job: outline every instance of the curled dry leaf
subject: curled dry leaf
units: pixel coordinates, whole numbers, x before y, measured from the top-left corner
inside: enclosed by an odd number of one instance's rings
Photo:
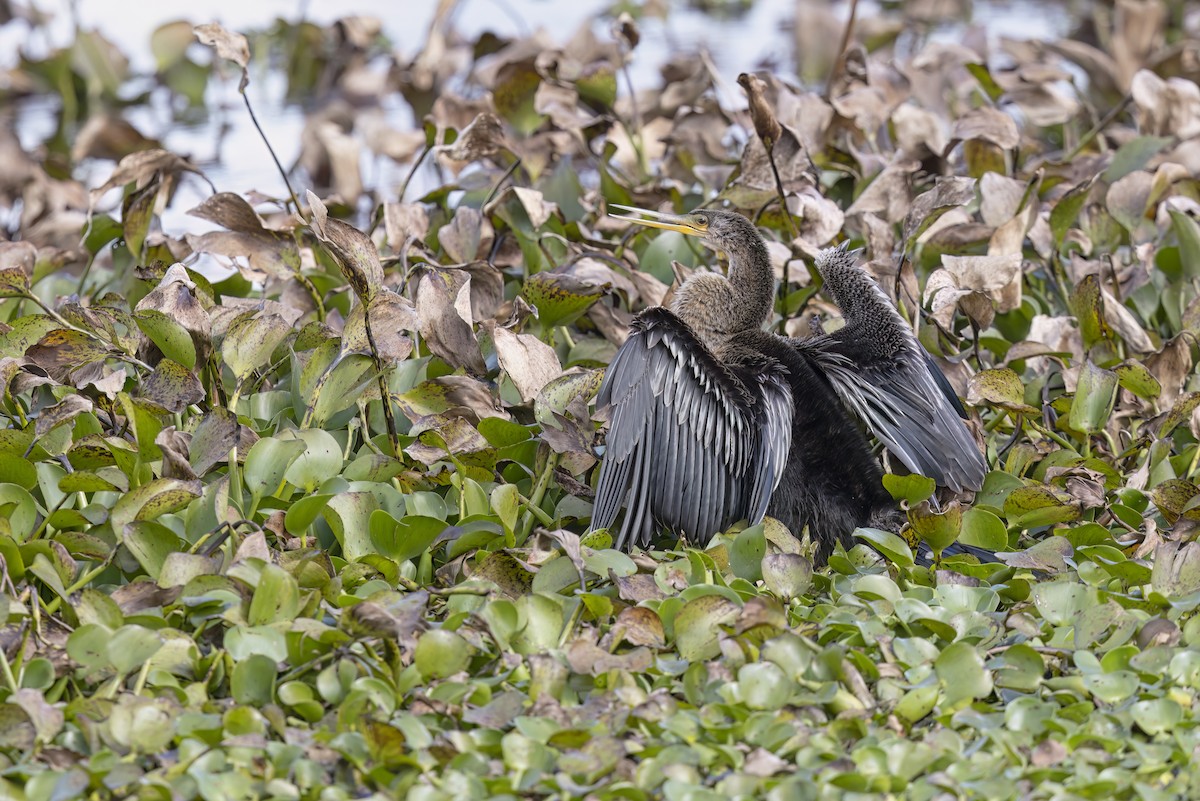
[[[819,247],[823,246],[832,241],[845,224],[845,215],[838,204],[820,193],[816,187],[805,185],[788,197],[788,207],[800,220],[800,236],[806,243]],[[798,271],[793,270],[791,274],[795,275]]]
[[[219,255],[240,266],[240,257],[245,258],[251,271],[249,278],[261,280],[265,276],[284,278],[293,276],[300,268],[300,254],[294,238],[290,233],[268,229],[248,202],[239,195],[223,192],[211,196],[198,206],[190,210],[187,214],[216,223],[229,230],[186,235],[187,242],[194,251]]]
[[[118,160],[134,152],[162,147],[161,143],[144,135],[123,117],[108,112],[90,117],[79,132],[71,149],[71,160],[77,163],[87,158],[96,158]]]
[[[940,155],[945,152],[948,141],[945,122],[935,114],[912,103],[902,103],[892,113],[891,120],[898,147],[909,156],[917,158],[924,158],[930,155]]]
[[[463,270],[428,268],[421,272],[416,289],[416,307],[418,315],[418,327],[423,339],[433,353],[455,368],[464,367],[474,374],[482,376],[486,371],[479,345],[472,327],[473,320],[471,307],[470,276]]]
[[[903,219],[911,207],[911,176],[920,166],[919,162],[898,154],[874,179],[846,211],[846,217],[852,217],[865,213],[872,213],[891,223],[896,223]]]
[[[301,157],[304,162],[318,166],[309,169],[310,175],[320,175],[321,183],[327,183],[336,195],[347,203],[352,204],[363,194],[364,186],[361,170],[361,144],[340,125],[332,120],[315,120],[306,125],[306,134],[303,138],[307,147]]]
[[[26,295],[30,288],[30,280],[33,274],[38,255],[37,248],[29,242],[0,242],[0,297],[18,297]]]
[[[991,324],[994,311],[1007,312],[1020,305],[1019,287],[1022,277],[1022,260],[1019,254],[1003,256],[942,256],[943,268],[934,272],[930,277],[926,286],[924,302],[929,305],[935,319],[944,327],[950,328],[956,305],[961,307],[979,326],[985,327]],[[1010,290],[1015,284],[1018,288],[1015,301]]]
[[[306,196],[312,212],[312,229],[319,240],[326,245],[341,269],[343,274],[357,295],[365,301],[369,301],[379,289],[383,287],[384,279],[383,267],[376,247],[369,237],[351,225],[329,217],[326,207],[314,193],[307,191]]]
[[[952,130],[950,145],[963,141],[978,139],[990,142],[1001,149],[1008,150],[1016,147],[1020,140],[1020,134],[1012,117],[999,110],[989,107],[982,107],[972,111],[957,120]]]
[[[537,229],[544,225],[558,209],[557,203],[546,201],[542,192],[527,187],[509,186],[484,209],[485,213],[490,214],[495,210],[499,209],[512,202],[514,198],[527,216],[533,229]]]
[[[640,41],[640,30],[634,18],[627,12],[623,11],[618,17],[614,25],[614,34],[619,37],[629,50],[636,48]]]
[[[538,394],[535,404],[535,417],[543,427],[556,425],[556,415],[564,416],[570,414],[570,409],[580,403],[585,405],[591,402],[598,390],[603,378],[603,372],[599,370],[586,370],[579,368],[573,368],[566,373],[548,382]],[[579,419],[587,418],[586,414]]]
[[[782,128],[765,96],[767,84],[756,75],[748,73],[741,73],[736,80],[746,93],[748,99],[751,118],[756,134],[769,151],[780,140],[783,132]]]
[[[424,147],[426,140],[425,132],[419,129],[409,130],[400,130],[390,126],[382,112],[368,112],[359,116],[355,126],[362,130],[364,144],[371,152],[388,158],[398,163],[409,162]]]
[[[903,234],[905,242],[909,242],[924,233],[948,211],[959,208],[974,200],[977,180],[963,176],[951,176],[939,179],[933,188],[917,196],[914,200],[905,218],[903,226]]]
[[[492,321],[485,321],[482,325],[493,340],[500,367],[514,384],[525,403],[533,401],[548,383],[561,375],[562,369],[554,349],[534,336],[527,334],[518,334],[497,325]]]
[[[1173,136],[1185,139],[1200,135],[1200,88],[1192,81],[1176,77],[1165,80],[1149,70],[1141,69],[1133,76],[1130,93],[1138,109],[1138,126],[1141,133],[1162,136]]]
[[[218,57],[232,61],[240,67],[242,75],[239,85],[239,92],[243,92],[250,81],[247,69],[250,57],[249,45],[245,36],[239,33],[231,32],[218,23],[210,23],[194,27],[194,32],[197,39],[200,43],[215,49]]]
[[[419,434],[418,441],[405,448],[405,452],[414,459],[428,466],[447,459],[448,455],[462,455],[487,451],[491,446],[487,441],[465,418],[435,415],[422,419],[415,424],[411,432]]]
[[[446,157],[454,161],[469,162],[490,158],[507,149],[502,122],[493,112],[481,112],[467,127],[460,131],[457,139],[445,152]]]
[[[164,200],[178,175],[188,172],[203,176],[202,171],[185,158],[162,149],[156,149],[136,152],[122,159],[107,180],[97,188],[90,190],[90,206],[111,189],[132,183],[138,190],[144,188],[157,179],[163,186],[159,196]]]
[[[155,443],[159,448],[163,455],[162,478],[177,479],[185,481],[192,481],[198,478],[190,463],[188,455],[191,439],[191,434],[179,431],[173,426],[169,426],[158,433],[155,439]]]
[[[140,312],[150,310],[161,313],[185,330],[191,338],[195,353],[195,361],[202,364],[211,352],[213,328],[211,318],[195,296],[196,286],[182,264],[173,264],[167,271],[157,286],[143,297],[134,310]]]
[[[385,227],[388,241],[394,252],[400,252],[410,238],[423,242],[429,231],[429,214],[423,205],[416,203],[387,203],[385,207]]]
[[[483,216],[478,210],[461,204],[456,210],[450,222],[438,230],[438,241],[446,252],[455,262],[462,263],[473,261],[477,256],[482,238]]]
[[[403,361],[413,351],[413,341],[403,332],[417,330],[417,313],[411,301],[384,286],[367,304],[357,303],[350,313],[343,328],[341,348],[343,354],[358,353],[372,354],[372,350],[366,324],[369,315],[370,331],[380,358],[385,364]]]
[[[971,377],[968,384],[967,403],[976,406],[986,403],[1010,411],[1029,414],[1036,414],[1037,410],[1024,402],[1024,386],[1019,375],[1009,368],[995,368],[982,371]]]
[[[93,402],[80,395],[72,393],[65,396],[60,402],[49,408],[42,410],[37,419],[34,430],[35,436],[42,437],[55,428],[71,421],[85,412],[91,412],[94,407]]]
[[[141,381],[139,396],[154,403],[170,413],[179,414],[191,405],[202,402],[206,395],[203,385],[193,372],[177,362],[167,359],[161,359],[152,373]]]

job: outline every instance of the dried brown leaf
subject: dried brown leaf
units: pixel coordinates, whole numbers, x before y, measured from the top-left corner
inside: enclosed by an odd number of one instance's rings
[[[428,268],[423,270],[418,280],[415,303],[418,314],[418,327],[425,342],[433,353],[454,367],[464,367],[476,375],[484,375],[486,371],[479,345],[472,327],[473,320],[471,307],[470,276],[462,270]]]
[[[369,301],[383,285],[384,279],[383,269],[377,249],[369,237],[351,225],[329,217],[326,207],[314,193],[309,190],[306,194],[312,213],[312,229],[319,240],[327,245],[355,293],[365,301]]]
[[[980,139],[990,142],[1003,149],[1008,150],[1016,147],[1021,139],[1015,121],[1007,114],[992,107],[982,107],[967,113],[956,121],[951,134],[951,147],[956,142]]]
[[[351,311],[343,328],[341,349],[343,354],[358,353],[372,354],[367,331],[365,309],[369,309],[371,331],[379,356],[384,363],[394,363],[406,359],[413,349],[413,342],[404,332],[417,330],[417,313],[411,301],[384,286],[365,306],[360,301]]]
[[[195,36],[200,43],[215,49],[218,57],[232,61],[241,68],[242,76],[239,85],[239,92],[244,92],[249,80],[247,69],[250,57],[249,45],[245,36],[239,33],[231,32],[218,23],[211,23],[197,26],[194,29]]]
[[[528,403],[535,399],[545,385],[562,374],[562,369],[554,349],[531,334],[518,334],[497,325],[491,321],[486,321],[483,325],[493,340],[500,367],[514,384],[524,401]]]

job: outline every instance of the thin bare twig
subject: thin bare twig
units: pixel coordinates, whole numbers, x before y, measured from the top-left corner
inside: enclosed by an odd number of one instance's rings
[[[835,82],[842,72],[844,68],[847,50],[851,41],[856,20],[858,0],[850,0],[850,12],[839,47],[838,52],[828,78],[825,91],[826,98],[830,97]]]
[[[301,207],[286,172],[263,130],[252,107],[250,100],[243,86],[241,93],[250,117],[260,137],[266,146],[277,169],[288,191],[294,211],[299,212]]]

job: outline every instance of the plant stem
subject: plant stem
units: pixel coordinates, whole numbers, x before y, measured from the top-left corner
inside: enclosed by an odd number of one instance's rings
[[[435,148],[431,146],[425,148],[410,169],[403,182],[397,196],[397,202],[402,203],[408,187],[416,172],[428,156]]]
[[[1084,135],[1072,150],[1062,158],[1065,163],[1074,160],[1088,144],[1115,120],[1133,101],[1132,94],[1126,94],[1119,103],[1115,106],[1088,131]]]
[[[253,124],[267,148],[276,167],[288,191],[291,203],[294,209],[298,213],[301,207],[290,183],[287,174],[265,134],[258,120],[244,87],[240,91]]]
[[[364,325],[376,370],[381,403],[393,456],[400,459],[400,449],[397,428],[391,404],[391,394],[387,379],[387,370],[373,335],[370,313],[370,303],[363,300]]]
[[[843,70],[845,62],[846,52],[849,46],[855,26],[858,0],[851,0],[849,15],[838,50],[838,52],[828,78],[825,93],[826,99],[831,96],[833,85]]]
[[[301,284],[310,296],[314,303],[318,317],[318,321],[325,321],[326,310],[320,293],[310,279],[297,269],[294,275],[297,282]]]
[[[549,483],[550,478],[559,460],[559,454],[552,450],[526,504],[526,513],[521,524],[520,535],[517,541],[518,545],[524,542],[532,531],[535,516],[545,525],[553,525],[553,520],[541,510],[540,506]]]
[[[1052,431],[1030,418],[1026,418],[1026,421],[1029,426],[1058,444],[1062,447],[1072,451],[1076,450],[1075,446],[1060,435]]]
[[[499,191],[502,185],[516,170],[522,163],[520,158],[514,156],[515,160],[498,180],[492,186],[480,207],[482,209],[487,207],[487,206]]]
[[[64,597],[68,597],[83,588],[108,567],[108,563],[106,560],[84,574],[71,585],[64,590],[64,594],[49,601],[45,606],[45,610],[47,614],[54,614],[60,607]]]
[[[2,673],[5,683],[8,687],[12,695],[18,691],[19,687],[7,657],[3,650],[4,649],[0,649],[0,673]]]

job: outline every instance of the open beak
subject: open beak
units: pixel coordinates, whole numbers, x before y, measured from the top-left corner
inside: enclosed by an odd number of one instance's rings
[[[686,216],[674,215],[651,210],[615,204],[608,204],[608,208],[614,208],[636,213],[642,217],[608,213],[610,217],[650,227],[674,231],[687,235],[698,236],[705,236],[708,231],[693,224]]]

